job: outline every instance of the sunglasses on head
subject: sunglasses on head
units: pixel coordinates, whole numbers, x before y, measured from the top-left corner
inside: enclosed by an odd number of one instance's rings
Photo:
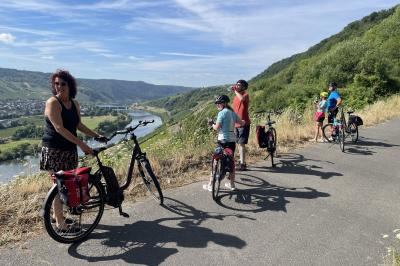
[[[54,82],[55,86],[59,86],[60,85],[62,87],[66,86],[68,84],[65,82]]]

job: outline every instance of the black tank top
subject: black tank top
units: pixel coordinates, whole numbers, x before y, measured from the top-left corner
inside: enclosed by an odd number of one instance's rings
[[[56,131],[53,125],[47,116],[45,118],[45,123],[44,134],[42,140],[42,145],[46,147],[54,148],[62,150],[76,150],[76,144],[71,142],[66,139]],[[73,100],[71,100],[71,108],[67,109],[59,99],[55,97],[61,105],[62,108],[61,115],[64,128],[65,128],[75,136],[77,136],[77,126],[79,122],[79,118],[75,104]]]

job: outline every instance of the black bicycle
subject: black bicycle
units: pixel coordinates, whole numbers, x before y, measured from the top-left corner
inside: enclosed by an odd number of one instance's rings
[[[235,166],[234,165],[233,153],[232,149],[227,147],[225,149],[222,142],[217,142],[217,146],[214,151],[212,155],[212,196],[214,201],[217,201],[221,183],[227,173],[233,171]]]
[[[272,125],[277,122],[271,120],[271,115],[279,112],[273,112],[269,111],[268,113],[267,111],[267,120],[265,124],[265,126],[257,126],[256,132],[257,136],[257,141],[260,148],[266,148],[267,152],[267,156],[263,159],[267,160],[269,157],[271,161],[271,166],[273,167],[277,166],[274,163],[274,157],[277,157],[277,135],[276,130]]]
[[[329,142],[336,142],[340,144],[340,147],[343,153],[344,152],[345,142],[346,137],[350,137],[353,143],[357,142],[359,137],[358,126],[359,122],[357,120],[358,116],[351,115],[355,111],[347,111],[348,117],[346,121],[343,108],[340,108],[340,115],[339,119],[334,118],[333,123],[328,123],[322,127],[322,132],[325,139]]]
[[[112,168],[104,165],[99,158],[99,153],[115,145],[116,144],[110,144],[106,146],[92,149],[99,168],[95,173],[89,175],[88,188],[88,193],[89,197],[86,202],[73,207],[61,203],[59,199],[59,187],[55,183],[48,193],[43,204],[41,211],[44,221],[44,225],[47,232],[54,240],[63,243],[72,243],[81,241],[87,237],[97,226],[103,214],[105,204],[115,208],[119,208],[119,214],[125,217],[129,217],[128,213],[123,212],[121,204],[124,200],[124,196],[123,192],[131,183],[133,179],[133,173],[135,162],[137,163],[137,169],[142,179],[144,184],[153,197],[157,200],[159,204],[163,204],[163,196],[159,182],[153,171],[149,161],[146,156],[146,153],[142,152],[136,136],[134,132],[137,128],[155,122],[153,121],[140,121],[136,126],[126,128],[125,130],[117,131],[108,138],[104,137],[96,140],[106,142],[110,140],[117,135],[125,135],[125,137],[121,142],[131,145],[132,151],[130,162],[126,179],[124,184],[120,186]],[[56,215],[54,206],[58,204],[58,216],[61,211],[64,218],[64,224],[68,226],[62,230],[56,227],[55,219]],[[54,175],[62,175],[62,170]],[[91,167],[84,170],[90,172]]]

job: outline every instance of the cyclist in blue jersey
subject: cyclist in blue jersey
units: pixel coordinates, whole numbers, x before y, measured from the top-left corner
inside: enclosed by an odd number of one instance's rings
[[[340,95],[337,90],[337,84],[334,82],[330,82],[329,85],[328,89],[329,91],[329,95],[327,99],[327,105],[328,119],[328,123],[333,123],[336,116],[338,112],[338,108],[342,102],[341,96]],[[331,134],[330,141],[331,139],[332,141],[336,134],[335,132],[331,132],[333,131],[333,127],[330,128]]]
[[[209,125],[215,130],[218,131],[218,137],[217,139],[223,148],[231,148],[234,155],[236,144],[235,123],[241,124],[241,126],[245,125],[245,121],[241,120],[228,103],[230,102],[228,95],[221,95],[216,98],[215,103],[218,110],[219,110],[215,124],[211,121],[209,121]],[[226,187],[232,190],[236,190],[234,181],[235,179],[235,174],[234,170],[230,172],[228,178],[230,182],[225,184]],[[211,186],[212,182],[212,175],[208,184],[203,186],[203,188],[210,191],[212,190]]]
[[[332,123],[338,112],[338,108],[342,102],[342,101],[341,97],[337,90],[337,84],[334,82],[330,82],[329,85],[329,95],[327,99],[328,122],[328,123]]]

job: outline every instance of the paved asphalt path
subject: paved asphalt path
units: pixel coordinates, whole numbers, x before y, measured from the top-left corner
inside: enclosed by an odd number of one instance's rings
[[[238,192],[234,193],[224,192],[219,205],[213,202],[210,193],[202,189],[202,183],[195,183],[181,188],[165,191],[165,207],[158,206],[152,199],[125,206],[124,210],[130,214],[130,218],[119,217],[114,210],[107,211],[100,223],[99,230],[86,241],[77,245],[66,245],[57,243],[44,234],[19,247],[0,249],[0,265],[119,265],[128,264],[161,265],[377,265],[382,263],[386,248],[395,242],[393,231],[400,228],[400,206],[399,202],[400,188],[399,158],[400,154],[400,118],[380,125],[360,130],[360,142],[356,145],[348,143],[343,154],[337,145],[317,143],[281,156],[275,169],[269,168],[269,162],[259,162],[248,171],[237,173]]]

